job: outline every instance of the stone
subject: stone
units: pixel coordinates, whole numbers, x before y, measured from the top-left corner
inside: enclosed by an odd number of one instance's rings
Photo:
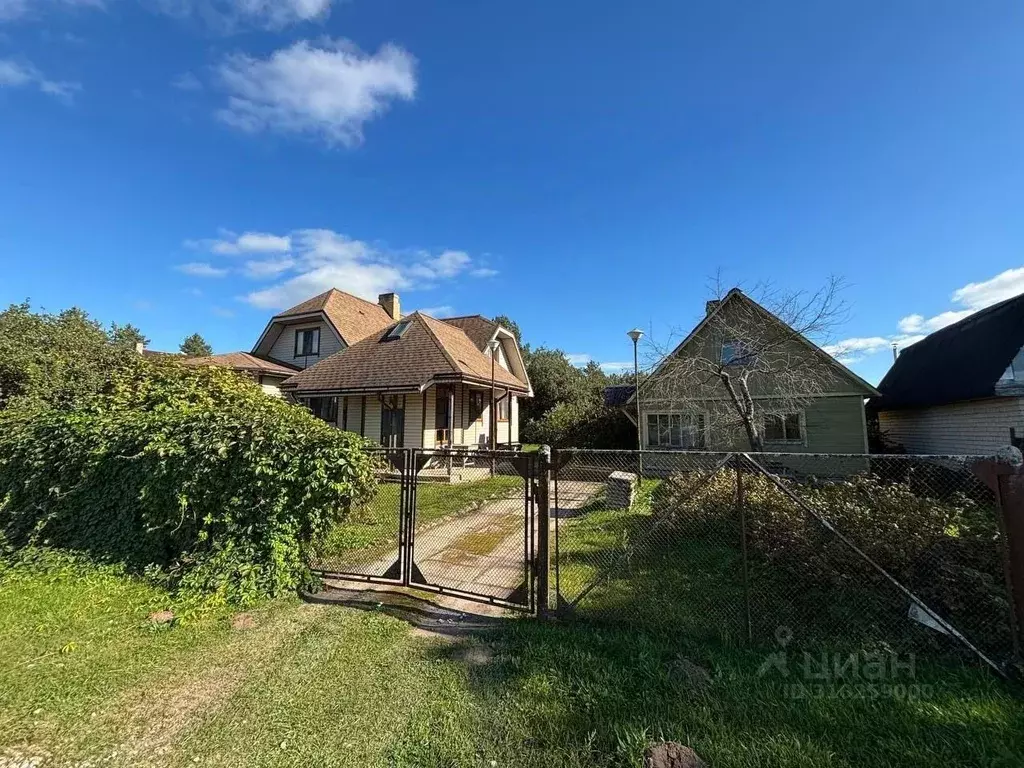
[[[608,507],[618,509],[629,509],[633,503],[638,479],[636,474],[622,471],[615,471],[609,475],[606,486],[606,502]]]
[[[169,610],[161,610],[149,614],[148,618],[151,623],[161,625],[171,624],[176,618],[174,613]]]
[[[644,754],[643,768],[707,768],[707,764],[690,748],[676,742],[663,742],[647,749]]]
[[[700,665],[682,656],[678,656],[671,664],[672,670],[679,675],[688,686],[696,690],[703,691],[710,687],[713,682],[712,674],[706,669]]]
[[[233,616],[231,623],[231,628],[234,630],[248,630],[253,628],[256,626],[256,622],[253,616],[247,613],[241,613]]]

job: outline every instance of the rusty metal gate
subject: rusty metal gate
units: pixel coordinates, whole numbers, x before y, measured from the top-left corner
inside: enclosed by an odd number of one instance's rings
[[[377,489],[371,499],[348,510],[346,517],[311,547],[311,569],[321,577],[400,586],[530,612],[537,611],[536,567],[538,476],[538,455],[514,451],[463,450],[381,449],[376,452],[380,462]]]

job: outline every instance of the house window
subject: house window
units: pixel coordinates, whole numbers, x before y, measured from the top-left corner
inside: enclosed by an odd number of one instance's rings
[[[497,418],[499,422],[505,422],[509,421],[509,408],[511,397],[510,393],[505,395],[505,396],[496,402]]]
[[[322,420],[332,424],[337,424],[338,408],[338,402],[336,397],[313,397],[306,400],[307,406],[314,416]]]
[[[294,357],[299,357],[318,356],[320,344],[320,328],[309,328],[295,331],[295,342]]]
[[[472,390],[469,394],[468,414],[470,422],[482,422],[484,407],[484,391]]]
[[[802,442],[804,438],[801,413],[775,413],[764,415],[764,437],[767,442]]]
[[[706,444],[705,437],[705,427],[706,423],[704,414],[647,414],[647,424],[648,446],[666,448],[704,448]]]
[[[755,356],[748,343],[741,340],[732,339],[724,341],[722,345],[721,358],[722,365],[750,365],[756,360]]]
[[[393,327],[385,337],[385,341],[395,340],[401,338],[411,325],[410,321],[402,321]]]

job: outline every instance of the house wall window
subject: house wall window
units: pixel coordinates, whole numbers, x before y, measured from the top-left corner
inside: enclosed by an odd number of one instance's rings
[[[706,420],[704,414],[648,414],[646,418],[647,422],[647,442],[649,447],[670,448],[704,448],[706,444],[705,435]]]
[[[497,418],[499,422],[505,422],[509,421],[509,408],[511,397],[510,393],[505,395],[505,396],[496,402],[496,406]]]
[[[469,422],[482,422],[482,420],[485,405],[484,392],[479,390],[469,390],[468,412]]]
[[[764,415],[763,431],[765,442],[804,442],[804,430],[802,413],[796,412],[792,413],[772,413]]]
[[[749,365],[753,363],[755,359],[753,352],[748,343],[744,341],[735,339],[729,339],[722,342],[721,359],[722,365]]]
[[[311,397],[306,400],[307,406],[314,416],[332,424],[337,424],[338,408],[338,399],[335,397]]]
[[[299,357],[318,356],[320,347],[320,328],[309,328],[295,331],[295,338],[294,357]]]

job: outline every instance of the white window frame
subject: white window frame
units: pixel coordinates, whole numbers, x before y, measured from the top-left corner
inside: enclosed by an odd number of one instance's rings
[[[708,441],[709,417],[707,413],[701,412],[659,412],[653,413],[645,412],[644,417],[645,443],[648,448],[655,448],[689,450],[707,450]],[[699,433],[701,445],[684,445],[683,434],[691,434],[695,435]],[[679,442],[674,442],[672,438],[672,418],[679,418]],[[654,417],[657,421],[654,441],[651,440],[650,421]],[[703,429],[699,422],[695,425],[688,425],[684,422],[691,419],[703,419]],[[662,443],[661,436],[667,431],[668,441]],[[665,420],[665,427],[662,426],[662,420]]]
[[[293,350],[295,359],[313,356],[319,356],[321,339],[322,335],[320,325],[297,328],[295,330],[294,348]],[[313,350],[308,354],[303,354],[304,346],[300,344],[300,338],[304,338],[305,333],[314,333],[313,342],[311,346]]]
[[[777,410],[763,412],[760,419],[761,433],[763,436],[765,444],[778,445],[807,445],[806,415],[804,409],[783,411]],[[769,439],[767,431],[767,421],[769,416],[775,416],[782,417],[783,421],[783,432],[785,432],[785,418],[792,415],[797,415],[799,420],[800,437],[797,439],[786,438],[776,439]]]

